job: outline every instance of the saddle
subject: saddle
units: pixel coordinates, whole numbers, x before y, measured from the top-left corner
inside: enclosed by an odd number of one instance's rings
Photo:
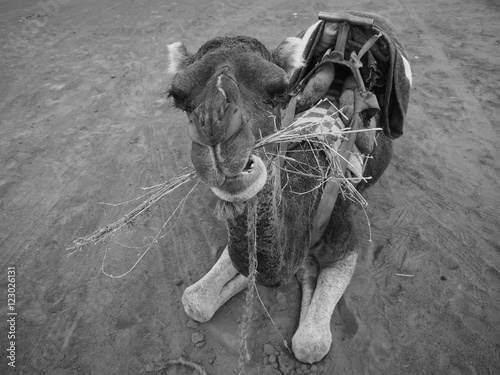
[[[288,126],[313,108],[321,107],[325,98],[333,107],[338,106],[340,113],[336,120],[338,127],[354,130],[375,128],[375,123],[379,123],[384,134],[394,140],[402,135],[405,116],[408,106],[411,83],[411,72],[408,61],[408,57],[394,28],[388,20],[376,14],[353,11],[344,11],[335,13],[320,12],[316,23],[299,35],[306,47],[302,56],[305,62],[303,67],[295,71],[290,78],[291,91],[289,100],[282,114],[282,127]],[[353,171],[353,155],[369,156],[375,144],[375,130],[364,133],[349,132],[338,148],[341,172]],[[327,226],[340,190],[339,184],[332,178],[328,178],[323,187],[323,192],[314,221],[310,244],[311,248],[320,240]],[[294,145],[283,144],[280,153],[284,153]],[[362,174],[362,170],[356,173]]]

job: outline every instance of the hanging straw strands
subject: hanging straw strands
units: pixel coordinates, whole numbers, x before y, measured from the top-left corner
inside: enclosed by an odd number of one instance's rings
[[[150,188],[145,188],[150,191],[144,195],[151,194],[151,196],[141,204],[120,219],[111,224],[104,227],[100,228],[91,234],[77,239],[73,241],[73,245],[66,250],[74,250],[68,255],[71,255],[85,246],[89,244],[96,244],[101,242],[108,238],[125,225],[132,223],[138,217],[145,212],[162,198],[181,186],[197,177],[194,169],[191,169],[186,172],[164,183],[156,185]]]
[[[121,278],[126,276],[135,269],[135,268],[149,251],[155,243],[157,243],[162,238],[168,235],[173,228],[174,228],[177,221],[175,221],[171,228],[165,233],[163,233],[164,230],[170,222],[174,216],[179,210],[178,216],[180,216],[188,197],[198,185],[199,181],[190,189],[190,190],[187,194],[179,203],[172,213],[167,219],[158,231],[156,235],[150,239],[148,246],[142,246],[146,248],[131,267],[125,272],[118,275],[114,275],[106,271],[105,268],[106,260],[109,246],[109,242],[104,250],[104,254],[101,267],[101,272],[108,277],[116,279]],[[124,247],[128,247],[124,245],[118,244]],[[132,247],[134,249],[138,249],[133,247]],[[116,243],[118,242],[112,241]]]
[[[292,170],[280,168],[288,173],[297,173],[320,179],[316,188],[321,187],[325,182],[331,179],[335,180],[340,186],[343,197],[358,203],[362,206],[367,206],[367,202],[359,193],[353,185],[351,181],[358,178],[346,177],[341,168],[340,161],[343,160],[350,166],[352,166],[351,162],[338,152],[333,144],[335,140],[339,138],[344,140],[346,135],[350,133],[357,133],[382,130],[381,128],[372,128],[352,130],[348,128],[344,128],[338,133],[331,133],[323,131],[323,127],[319,126],[326,120],[316,121],[312,118],[308,121],[302,121],[313,111],[324,102],[326,102],[337,111],[332,115],[345,115],[328,99],[326,98],[321,100],[313,107],[306,111],[289,126],[265,137],[256,142],[255,149],[274,144],[286,144],[304,142],[309,143],[311,149],[305,152],[314,152],[321,151],[325,152],[330,165],[327,171],[320,167],[319,161],[317,161],[317,166],[303,166],[310,170],[308,174],[301,170]],[[282,158],[285,160],[296,161],[282,154],[278,155],[271,155],[271,159]],[[361,178],[366,182],[370,177]],[[331,121],[335,121],[331,117]]]

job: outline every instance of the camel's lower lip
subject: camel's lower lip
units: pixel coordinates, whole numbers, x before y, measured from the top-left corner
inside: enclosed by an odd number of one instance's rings
[[[223,200],[231,202],[238,201],[244,201],[249,199],[256,195],[264,186],[267,179],[267,170],[261,158],[252,154],[249,158],[248,162],[242,172],[235,176],[226,177],[224,182],[221,186],[211,188],[214,193]]]

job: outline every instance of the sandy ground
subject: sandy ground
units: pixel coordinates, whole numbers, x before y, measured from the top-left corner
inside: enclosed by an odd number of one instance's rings
[[[500,5],[495,0],[401,0],[316,2],[271,0],[188,1],[0,0],[0,284],[3,296],[0,308],[0,374],[197,374],[182,364],[158,370],[172,360],[183,358],[203,366],[209,375],[233,374],[238,365],[238,329],[244,295],[235,296],[209,323],[198,324],[188,319],[180,301],[184,289],[199,279],[212,266],[226,241],[225,227],[213,217],[214,199],[206,187],[197,185],[180,211],[173,211],[194,185],[187,185],[152,209],[147,216],[117,234],[107,249],[95,245],[68,257],[71,241],[119,218],[141,200],[118,206],[110,206],[142,195],[143,188],[165,181],[190,166],[190,150],[183,113],[173,110],[164,93],[169,84],[166,45],[180,39],[193,51],[213,36],[247,34],[258,38],[270,48],[314,23],[319,11],[349,9],[374,11],[393,19],[411,57],[414,83],[404,136],[396,141],[394,161],[380,182],[366,194],[373,241],[369,243],[367,226],[355,276],[332,319],[333,345],[325,359],[314,366],[298,363],[284,346],[282,337],[289,343],[297,326],[300,294],[296,280],[276,289],[258,288],[273,322],[256,301],[249,340],[252,357],[246,368],[248,374],[500,374],[500,200],[499,145]],[[9,367],[8,308],[8,267],[16,267],[15,368]],[[114,277],[128,272],[172,213],[173,219],[134,270],[119,279],[106,276],[101,269]]]

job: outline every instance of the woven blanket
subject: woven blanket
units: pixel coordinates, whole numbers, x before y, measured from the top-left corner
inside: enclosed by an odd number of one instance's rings
[[[305,112],[297,113],[292,126],[296,127],[300,126],[304,128],[304,134],[320,133],[322,134],[314,136],[325,142],[335,150],[338,150],[343,138],[342,133],[345,128],[344,124],[340,117],[340,110],[329,100],[327,99],[320,102],[315,106]],[[356,146],[354,146],[347,166],[346,177],[351,179],[351,183],[355,185],[361,181],[363,174],[365,155],[360,153]]]

